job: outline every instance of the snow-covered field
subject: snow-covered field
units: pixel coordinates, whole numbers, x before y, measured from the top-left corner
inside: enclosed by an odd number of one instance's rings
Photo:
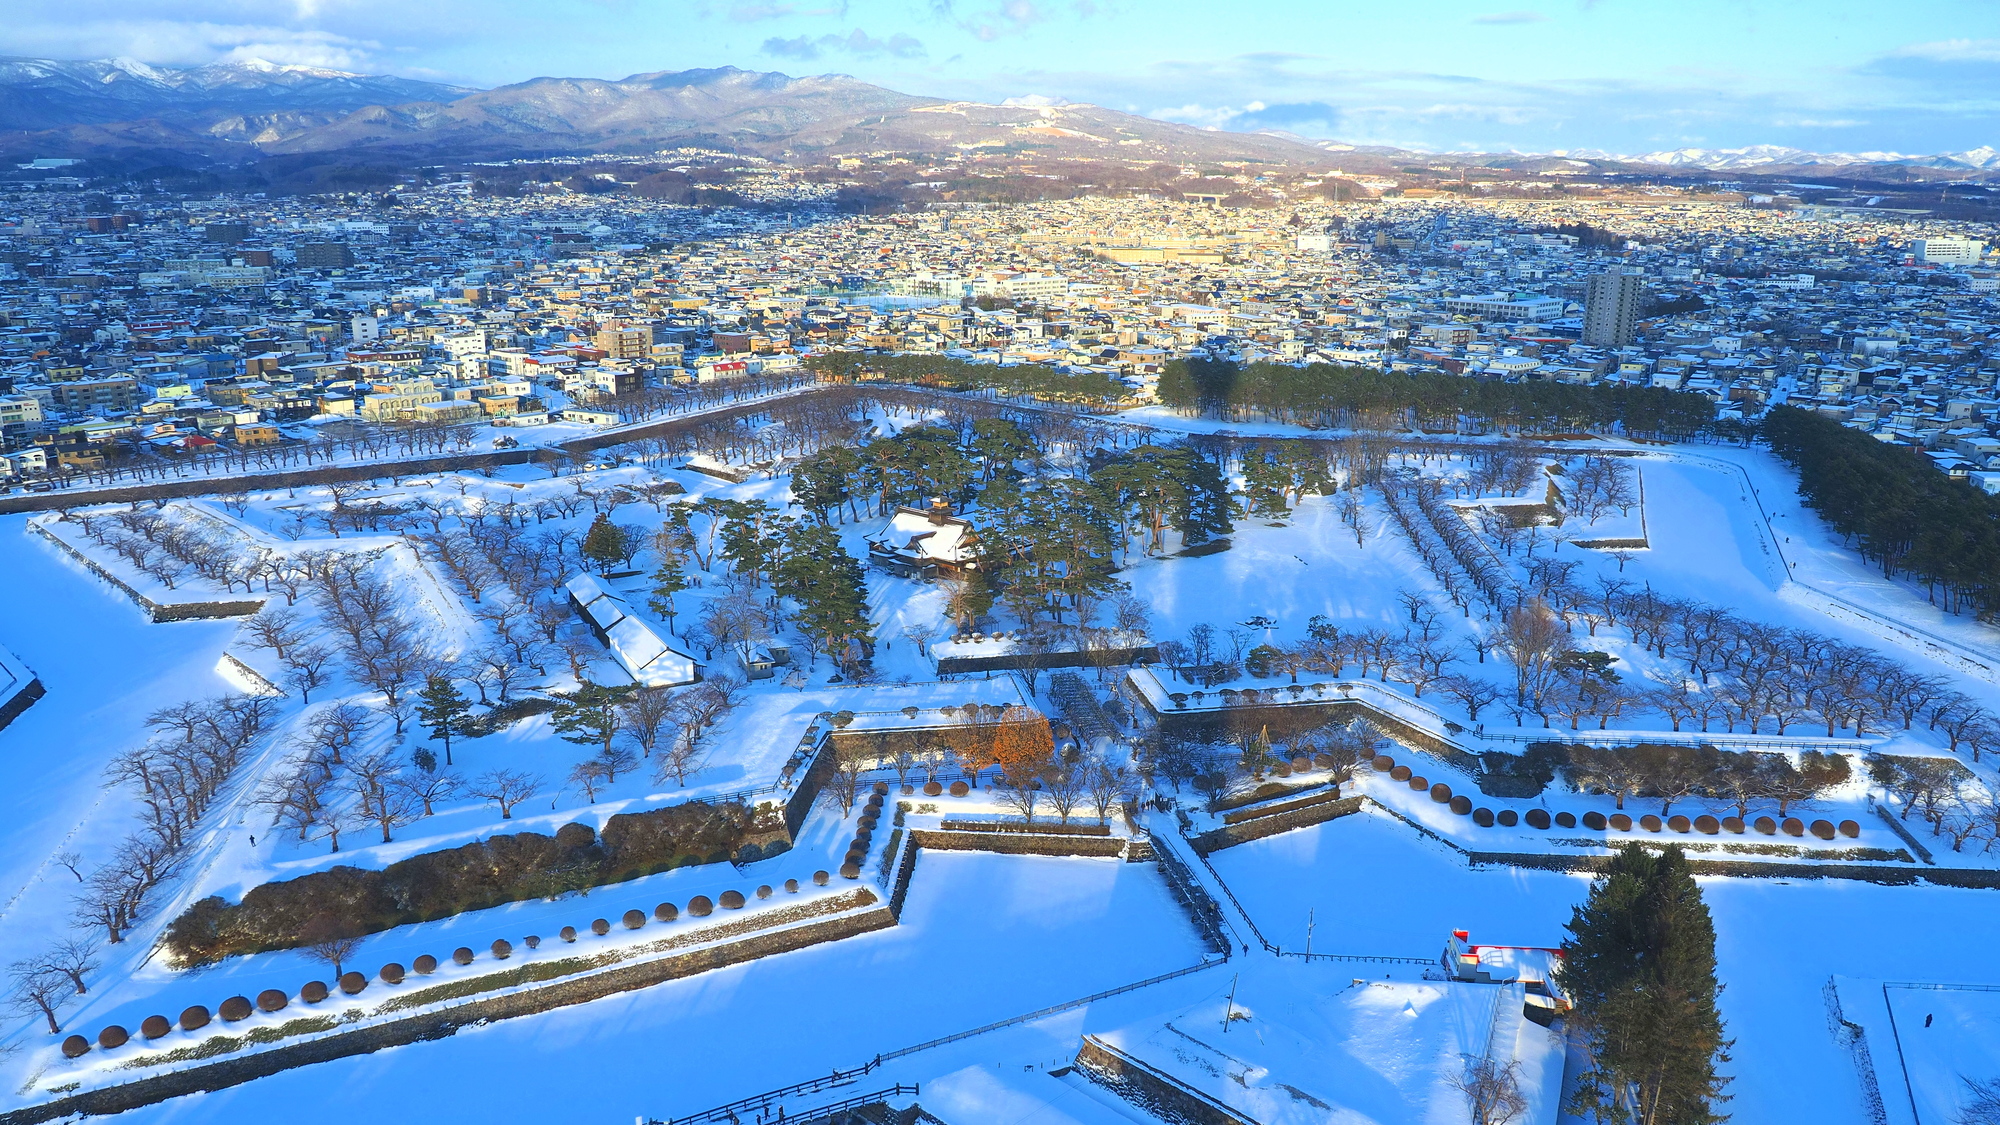
[[[407,1119],[621,1121],[640,1114],[664,1118],[865,1063],[874,1056],[1187,966],[1203,952],[1187,922],[1148,866],[1103,860],[926,853],[899,927],[529,1018],[505,1021],[442,1040],[292,1072],[233,1089],[134,1112],[136,1121],[206,1121],[238,1116],[330,1121],[381,1113],[386,1105]],[[970,1040],[961,1049],[918,1054],[859,1080],[857,1093],[969,1069],[1021,1051],[1019,1041]],[[1046,1062],[1053,1053],[1040,1045],[1033,1052]]]

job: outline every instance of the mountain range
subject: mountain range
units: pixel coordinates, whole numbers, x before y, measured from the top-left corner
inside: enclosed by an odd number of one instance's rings
[[[1766,175],[1792,170],[1922,169],[1949,175],[2000,171],[2000,152],[1990,147],[1946,154],[1820,153],[1777,146],[1626,153],[1574,149],[1547,153],[1433,153],[1315,140],[1290,134],[1225,132],[1169,122],[1082,103],[1023,97],[997,105],[908,95],[839,75],[805,77],[723,68],[637,74],[618,80],[543,77],[484,91],[410,79],[250,60],[190,68],[153,66],[128,60],[64,61],[0,57],[0,153],[16,158],[177,153],[231,161],[283,155],[362,153],[441,159],[647,152],[694,145],[796,161],[879,151],[1011,155],[1066,159],[1224,161],[1341,167],[1356,172],[1390,172],[1414,162],[1437,168],[1484,167],[1534,174],[1556,171],[1734,170]]]

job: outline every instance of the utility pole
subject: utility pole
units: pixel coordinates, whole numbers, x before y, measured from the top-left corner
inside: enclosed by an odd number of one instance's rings
[[[1312,954],[1312,942],[1314,927],[1314,909],[1309,907],[1308,930],[1305,951],[1308,957]]]
[[[1237,986],[1237,982],[1240,974],[1234,974],[1232,978],[1232,985],[1228,995],[1226,1012],[1222,1030],[1226,1034],[1234,1017],[1233,1008],[1233,999]]]

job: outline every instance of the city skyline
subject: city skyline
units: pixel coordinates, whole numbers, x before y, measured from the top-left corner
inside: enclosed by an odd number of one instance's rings
[[[728,65],[796,74],[843,73],[910,94],[990,102],[1019,97],[1080,101],[1197,126],[1442,151],[1607,151],[1621,154],[1773,144],[1824,152],[1930,153],[1981,148],[2000,138],[2000,30],[1989,10],[1952,0],[1928,0],[1888,10],[1849,2],[1815,8],[1709,0],[1664,9],[1611,0],[1570,0],[1517,8],[1501,2],[1434,2],[1414,11],[1351,6],[1266,5],[1220,18],[1191,4],[1171,4],[837,0],[831,3],[566,1],[544,5],[439,3],[411,9],[368,0],[298,0],[277,10],[236,0],[181,0],[139,7],[125,0],[26,1],[0,39],[0,54],[56,58],[126,57],[151,64],[182,65],[255,59],[491,87],[542,76],[616,78],[635,73]]]

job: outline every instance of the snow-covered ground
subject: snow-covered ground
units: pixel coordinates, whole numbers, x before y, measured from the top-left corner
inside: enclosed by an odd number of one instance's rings
[[[134,1111],[134,1121],[204,1121],[236,1115],[328,1120],[374,1114],[390,1099],[399,1117],[445,1120],[625,1120],[639,1114],[665,1119],[861,1063],[885,1053],[1194,964],[1203,950],[1151,867],[1114,860],[925,853],[898,927],[540,1015],[463,1031],[451,1038],[281,1074],[244,1086]],[[1023,1052],[1045,1067],[1060,1053],[1063,1035],[1026,1030],[907,1057],[859,1080],[853,1092],[951,1076],[968,1085],[979,1072],[1018,1080]],[[1055,1094],[1055,1081],[1035,1072],[1036,1087]],[[1077,1024],[1074,1016],[1051,1023],[1066,1031]],[[1214,971],[1191,978],[1213,984]]]
[[[400,1114],[504,1120],[688,1112],[907,1045],[1193,964],[1202,949],[1153,864],[938,852],[925,854],[900,927],[625,995],[141,1111],[146,1118],[297,1112],[346,1117],[393,1095]],[[198,973],[175,972],[150,953],[162,925],[192,901],[344,864],[368,868],[507,831],[546,831],[693,798],[773,790],[804,736],[825,712],[855,712],[852,730],[937,725],[941,706],[1045,702],[1010,675],[941,683],[905,627],[946,632],[943,589],[870,571],[867,594],[879,641],[874,684],[835,684],[823,659],[802,682],[758,680],[713,734],[714,755],[681,786],[643,766],[588,795],[563,779],[587,750],[560,739],[542,714],[452,746],[462,773],[518,769],[546,782],[511,818],[464,794],[384,842],[366,830],[349,834],[339,851],[277,831],[253,799],[313,710],[333,702],[381,703],[367,688],[339,677],[305,707],[291,697],[201,826],[184,870],[157,894],[131,939],[106,952],[90,993],[64,1011],[76,1031],[327,976],[296,951],[255,955]],[[65,933],[79,881],[56,857],[75,851],[86,874],[136,825],[133,792],[101,780],[109,760],[146,739],[145,716],[156,708],[233,690],[214,670],[226,652],[272,676],[277,669],[232,620],[149,625],[140,610],[9,518],[0,518],[0,573],[8,577],[0,644],[40,674],[50,693],[0,738],[0,924],[17,936]],[[1704,879],[1720,938],[1737,1120],[1861,1121],[1854,1069],[1828,1031],[1820,989],[1831,975],[1955,981],[1979,972],[1962,958],[1966,921],[1990,910],[1985,892],[1818,881]],[[1870,647],[1985,699],[1991,684],[1854,615],[1841,616],[1804,584],[1971,647],[2000,651],[2000,631],[1941,613],[1903,584],[1881,579],[1796,507],[1781,467],[1758,451],[1645,448],[1645,548],[1625,559],[1565,545],[1585,584],[1602,575],[1723,606],[1747,620],[1814,630]],[[1215,867],[1271,942],[1316,951],[1430,959],[1455,927],[1496,943],[1556,945],[1587,878],[1512,868],[1469,869],[1452,850],[1375,810],[1215,853]],[[1459,615],[1371,492],[1359,543],[1331,497],[1307,497],[1286,517],[1239,515],[1228,549],[1191,557],[1130,557],[1119,576],[1148,607],[1156,640],[1208,624],[1295,643],[1319,613],[1351,632],[1408,625],[1399,591],[1432,598],[1442,634],[1459,645],[1494,628],[1478,613]],[[1233,978],[1337,1006],[1350,975],[1293,981],[1264,960],[1205,972],[888,1064],[861,1083],[925,1082],[925,1104],[949,1120],[1107,1121],[1130,1113],[1061,1068],[1085,1031],[1149,1028],[1215,1007]],[[521,902],[371,936],[355,958],[364,967],[588,924],[591,918],[798,878],[813,897],[811,872],[836,867],[854,826],[821,808],[788,853],[745,866],[688,867],[551,901]],[[446,570],[396,534],[325,527],[337,498],[324,488],[251,494],[238,512],[204,500],[182,503],[256,550],[369,552],[428,648],[459,656],[495,642],[487,611],[512,596],[496,585],[475,605]],[[789,500],[784,477],[751,473],[739,484],[689,470],[629,466],[557,477],[530,467],[374,482],[337,499],[517,513],[510,535],[580,535],[593,513],[574,491],[670,479],[698,498]],[[1492,706],[1476,722],[1444,693],[1377,681],[1364,689],[1501,747],[1548,736],[1538,717]],[[1470,826],[1403,784],[1365,774],[1355,785],[1408,818],[1490,849],[1550,847],[1543,832]],[[1863,835],[1835,847],[1900,848],[1868,810],[1869,786],[1859,779],[1809,814],[1860,820]],[[1582,641],[1615,656],[1632,681],[1672,682],[1683,673],[1611,628]],[[1438,1100],[1434,1082],[1412,1080],[1355,1109],[1385,1123]],[[0,1062],[7,1089],[50,1060],[48,1036],[19,1020],[5,1037],[30,1048]],[[1299,1015],[1300,1042],[1368,1034],[1368,1018]],[[1611,799],[1570,794],[1558,784],[1534,802],[1479,801],[1499,807],[1611,811]],[[720,562],[677,600],[681,627],[727,590]],[[1941,742],[1921,724],[1851,744],[1937,754]],[[402,754],[431,741],[382,719],[363,747]],[[1455,670],[1512,691],[1508,666],[1468,651]],[[1641,517],[1609,514],[1570,537],[1625,538]],[[613,517],[644,535],[660,528],[664,513],[634,501]],[[515,694],[575,686],[555,656]],[[988,792],[919,816],[1004,812]],[[645,614],[645,553],[622,585],[635,612]],[[857,558],[878,519],[837,526]],[[1664,727],[1662,717],[1634,709],[1616,722],[1629,731]],[[1180,430],[1259,430],[1140,415]],[[1431,772],[1479,800],[1469,782],[1441,765]],[[1409,1049],[1449,1053],[1442,1031]],[[325,634],[318,611],[301,600],[302,623]],[[1207,689],[1286,686],[1247,678]],[[717,651],[710,670],[734,670],[734,657]]]
[[[1564,1051],[1560,1035],[1522,1018],[1522,986],[1436,981],[1371,981],[1335,965],[1257,959],[1233,973],[1233,993],[1097,1034],[1113,1048],[1266,1125],[1296,1125],[1335,1121],[1455,1123],[1465,1119],[1465,1097],[1450,1084],[1469,1058],[1490,1058],[1499,1066],[1514,1064],[1529,1103],[1517,1120],[1523,1125],[1555,1125]]]
[[[1729,1112],[1736,1121],[1816,1121],[1861,1124],[1867,1121],[1853,1059],[1830,1029],[1824,988],[1835,974],[1891,980],[1991,981],[1977,960],[1965,957],[1968,924],[1991,914],[1993,892],[1928,886],[1883,886],[1845,880],[1777,880],[1704,877],[1699,880],[1716,925],[1722,1012],[1732,1047]],[[1586,877],[1505,867],[1472,868],[1449,850],[1384,816],[1364,814],[1218,851],[1210,860],[1268,939],[1288,949],[1304,949],[1309,923],[1315,952],[1417,957],[1433,955],[1451,929],[1468,927],[1481,942],[1543,946],[1560,944],[1571,911],[1587,893]],[[1989,1051],[1992,1040],[1978,1038],[1986,1024],[1972,1023],[1949,1051]],[[1968,1006],[1965,1020],[1984,1018]]]

